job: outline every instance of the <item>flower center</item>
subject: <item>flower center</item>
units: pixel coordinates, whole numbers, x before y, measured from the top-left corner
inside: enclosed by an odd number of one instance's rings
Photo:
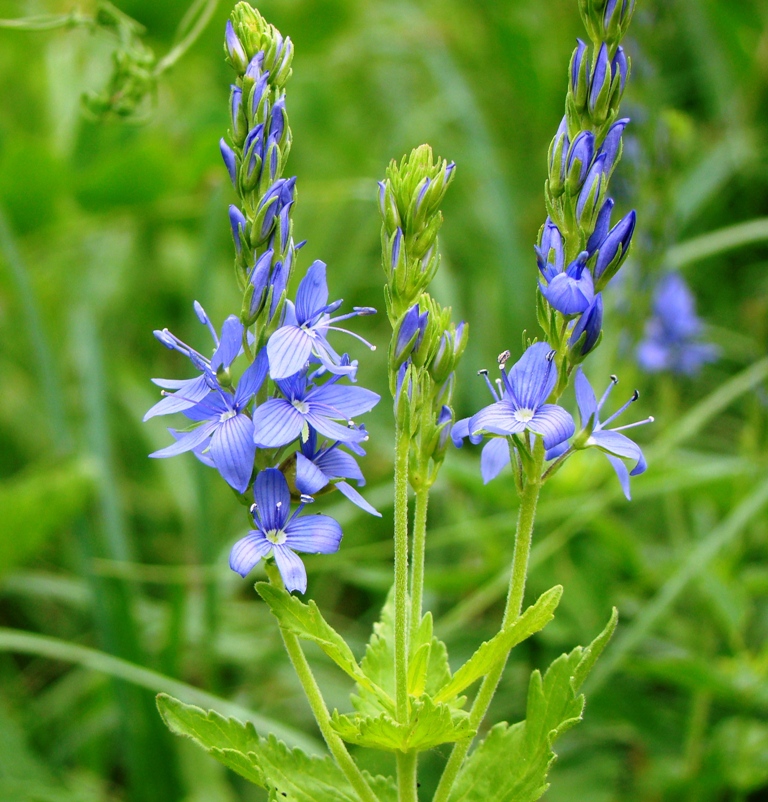
[[[270,529],[264,533],[267,540],[272,543],[276,545],[280,545],[284,543],[286,539],[286,533],[281,529]]]
[[[219,420],[223,422],[232,418],[237,415],[236,411],[232,410],[228,410],[221,414]]]
[[[305,401],[299,400],[293,400],[292,404],[302,415],[306,415],[309,411],[309,405]]]
[[[514,415],[515,418],[518,422],[527,423],[534,417],[535,411],[527,408],[523,408],[521,409],[515,410]]]

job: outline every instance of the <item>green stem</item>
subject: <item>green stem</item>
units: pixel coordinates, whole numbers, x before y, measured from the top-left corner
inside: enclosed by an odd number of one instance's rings
[[[427,516],[429,493],[430,487],[424,483],[417,491],[415,498],[414,526],[413,531],[413,550],[411,572],[411,622],[412,636],[421,621],[423,597]]]
[[[332,727],[329,713],[319,687],[310,667],[297,636],[280,627],[280,632],[291,662],[302,686],[316,721],[326,743],[337,764],[347,778],[362,802],[377,802],[377,798],[368,785],[362,773],[351,757],[344,743]],[[270,582],[282,585],[282,581],[276,576],[274,571],[267,570]]]
[[[537,438],[534,448],[533,463],[528,473],[519,509],[511,573],[502,626],[502,630],[513,624],[520,614],[525,590],[533,530],[537,505],[542,483],[541,475],[544,458],[544,448],[541,438]],[[481,724],[494,695],[508,658],[508,652],[485,677],[470,710],[470,724],[474,730]],[[473,740],[470,738],[455,744],[436,791],[433,802],[446,802]]]
[[[197,40],[210,22],[218,5],[218,0],[208,0],[193,26],[177,45],[158,62],[153,71],[154,77],[158,77],[177,63]],[[187,18],[181,21],[183,25],[188,22]]]
[[[396,443],[395,468],[394,531],[395,569],[395,680],[397,720],[406,724],[408,717],[407,676],[408,657],[407,650],[409,637],[408,632],[407,590],[408,576],[408,463],[410,440],[407,432],[398,429]]]
[[[398,788],[398,802],[418,802],[417,779],[417,763],[418,753],[414,751],[404,753],[402,752],[396,752],[397,766]]]

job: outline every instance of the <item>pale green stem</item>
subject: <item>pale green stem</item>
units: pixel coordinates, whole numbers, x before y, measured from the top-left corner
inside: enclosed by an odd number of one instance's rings
[[[316,721],[326,743],[337,764],[347,778],[362,802],[377,802],[377,798],[368,785],[362,773],[351,757],[344,743],[332,727],[329,713],[319,687],[310,667],[297,636],[280,627],[280,632],[291,662],[304,691]],[[267,572],[271,583],[282,587],[282,582],[273,567],[269,566]]]
[[[82,25],[87,26],[94,26],[95,22],[91,16],[80,14],[76,12],[65,14],[59,14],[39,15],[16,19],[0,19],[0,28],[31,32],[53,30],[58,28],[75,27]]]
[[[396,752],[397,766],[398,788],[398,802],[418,802],[417,779],[417,751],[405,752]]]
[[[395,563],[395,683],[397,720],[403,724],[408,721],[407,675],[408,657],[407,650],[409,638],[407,599],[408,569],[408,463],[410,440],[407,433],[399,429],[397,433],[395,460],[394,539]]]
[[[416,491],[413,534],[413,548],[411,572],[411,630],[412,636],[421,621],[422,613],[424,578],[426,533],[428,502],[430,489],[428,485],[423,485]]]
[[[511,625],[520,616],[525,589],[530,551],[537,504],[542,484],[541,475],[544,458],[543,440],[537,438],[533,455],[533,462],[522,494],[518,517],[510,581],[502,626],[502,630]],[[470,710],[470,724],[474,730],[481,724],[494,695],[508,658],[508,652],[485,677]],[[446,802],[473,740],[470,738],[455,744],[436,791],[433,802]]]
[[[218,0],[208,0],[195,23],[189,31],[177,45],[158,62],[153,71],[153,76],[158,77],[177,63],[197,40],[205,29],[212,18],[218,5]]]

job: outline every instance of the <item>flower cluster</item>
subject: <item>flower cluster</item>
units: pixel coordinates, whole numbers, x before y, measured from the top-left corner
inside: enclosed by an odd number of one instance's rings
[[[150,456],[162,459],[190,451],[205,464],[215,468],[236,493],[246,495],[253,486],[254,502],[251,511],[255,528],[231,549],[230,568],[244,576],[263,558],[273,557],[288,590],[306,591],[306,571],[296,552],[327,553],[338,550],[342,532],[338,523],[327,516],[299,514],[315,495],[336,489],[367,513],[379,514],[347,480],[365,483],[354,456],[365,455],[361,445],[368,437],[365,427],[352,420],[376,406],[380,396],[355,385],[358,362],[335,350],[327,338],[341,320],[376,313],[372,308],[361,308],[333,317],[343,301],[330,302],[324,262],[314,261],[299,284],[294,302],[288,299],[286,290],[300,246],[293,243],[291,218],[296,179],[281,177],[291,143],[283,86],[290,75],[293,45],[246,3],[239,3],[226,27],[225,52],[238,77],[231,90],[231,144],[222,139],[220,147],[224,163],[240,202],[229,210],[235,249],[235,267],[243,297],[240,315],[229,315],[218,333],[200,303],[194,302],[195,313],[213,339],[212,357],[207,357],[166,330],[154,332],[161,344],[186,356],[198,375],[186,380],[154,379],[164,397],[148,411],[144,418],[180,413],[190,422],[186,428],[169,430],[175,442]],[[291,514],[291,499],[299,501],[299,508]]]
[[[702,323],[696,312],[694,296],[682,276],[677,273],[668,273],[661,278],[655,288],[653,302],[653,315],[646,323],[645,336],[637,348],[637,360],[641,368],[650,373],[668,371],[690,376],[697,374],[703,365],[716,359],[718,352],[715,345],[701,341]]]
[[[604,309],[602,292],[626,260],[636,223],[636,211],[631,211],[612,224],[614,201],[608,195],[609,180],[622,154],[622,136],[629,120],[618,116],[631,65],[620,43],[634,12],[634,0],[611,0],[607,3],[582,0],[580,7],[592,47],[579,39],[571,60],[565,114],[550,146],[545,196],[548,215],[534,250],[540,275],[537,298],[538,318],[544,332],[544,341],[532,343],[508,374],[504,367],[510,353],[501,356],[501,379],[494,385],[483,371],[494,402],[469,418],[457,422],[451,433],[457,446],[467,437],[476,444],[487,434],[492,438],[484,447],[481,462],[482,476],[487,483],[513,460],[519,491],[534,465],[535,437],[542,438],[542,460],[556,460],[544,476],[552,474],[575,450],[593,446],[605,452],[617,472],[628,497],[628,471],[622,460],[634,460],[632,476],[646,469],[640,449],[625,436],[604,428],[597,416],[608,394],[598,403],[579,365],[601,343]],[[582,429],[577,433],[572,416],[557,403],[574,372]]]

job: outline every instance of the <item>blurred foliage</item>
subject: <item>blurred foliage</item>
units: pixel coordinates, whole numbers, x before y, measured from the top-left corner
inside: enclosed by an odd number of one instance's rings
[[[224,484],[190,457],[151,462],[145,455],[168,439],[160,423],[140,424],[155,397],[149,376],[181,376],[182,365],[151,337],[163,325],[193,344],[205,337],[191,311],[195,297],[218,320],[236,303],[226,208],[232,197],[216,144],[228,125],[228,71],[222,56],[222,33],[229,6],[220,2],[203,34],[147,96],[141,119],[95,121],[82,113],[81,97],[105,87],[117,41],[111,32],[83,25],[39,32],[0,30],[0,324],[3,401],[0,411],[0,626],[0,725],[0,802],[57,800],[230,802],[263,798],[162,728],[143,668],[197,686],[317,739],[267,606],[226,565],[226,552],[248,523]],[[639,417],[654,413],[658,423],[641,431],[651,464],[626,504],[606,461],[591,453],[569,463],[545,491],[536,535],[529,597],[559,582],[566,589],[555,623],[514,652],[490,717],[520,719],[530,670],[596,635],[614,602],[621,610],[620,629],[587,693],[586,723],[562,739],[548,801],[718,802],[768,799],[768,558],[767,473],[768,220],[768,5],[762,0],[640,0],[627,48],[634,62],[626,109],[632,120],[616,179],[620,211],[638,208],[638,241],[619,290],[609,294],[605,338],[588,371],[595,380],[617,372],[626,391],[640,387]],[[327,261],[332,291],[354,305],[382,305],[376,185],[390,159],[425,141],[459,166],[444,212],[443,265],[434,293],[472,325],[457,398],[464,415],[486,402],[485,388],[473,374],[535,327],[533,239],[542,222],[546,151],[562,114],[567,61],[581,26],[574,0],[392,0],[266,0],[259,9],[297,45],[288,103],[295,142],[288,170],[298,175],[297,236],[309,240],[301,262]],[[426,599],[457,662],[493,633],[501,613],[515,517],[508,475],[482,487],[476,450],[450,453],[431,511]],[[330,497],[322,505],[345,525],[345,541],[339,556],[308,559],[311,596],[360,651],[386,593],[391,576],[391,416],[384,402],[371,418],[368,498],[386,512],[379,523]],[[674,265],[685,272],[722,357],[695,379],[641,376],[633,361],[655,274]],[[157,55],[173,52],[188,0],[120,0],[117,7],[147,29],[143,45]],[[73,12],[72,0],[3,0],[0,19]],[[350,684],[318,650],[309,655],[331,703],[343,708]],[[385,394],[385,347],[372,357],[360,350],[362,382]],[[438,748],[425,759],[425,800],[448,753]],[[58,651],[12,639],[10,629],[58,638]],[[100,649],[126,662],[94,665],[74,645]],[[387,321],[380,314],[363,334],[383,346]]]

